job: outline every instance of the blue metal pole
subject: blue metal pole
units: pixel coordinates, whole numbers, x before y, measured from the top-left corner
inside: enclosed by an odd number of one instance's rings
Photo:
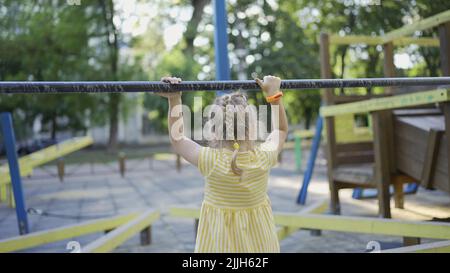
[[[226,5],[225,0],[213,0],[214,12],[214,20],[215,30],[214,34],[215,44],[215,53],[216,75],[216,80],[230,80],[230,68],[228,54],[227,20]],[[227,93],[227,91],[217,91],[216,94],[221,95]]]
[[[305,172],[303,182],[297,199],[297,203],[300,204],[304,205],[306,203],[307,191],[313,173],[315,162],[320,144],[322,132],[323,125],[323,121],[322,117],[319,116],[316,121],[316,129],[312,145],[310,154],[307,165],[307,168]]]
[[[1,118],[1,124],[8,162],[16,208],[16,213],[18,221],[19,232],[21,235],[29,233],[29,228],[27,215],[20,174],[20,170],[18,162],[18,158],[16,150],[16,144],[14,132],[12,124],[12,118],[10,112],[4,112],[0,114]]]
[[[360,199],[377,198],[378,194],[376,189],[369,189],[355,188],[352,194],[352,198],[356,199]],[[417,183],[408,183],[408,184],[404,186],[404,194],[414,194],[417,192],[418,188],[419,187]],[[392,186],[390,186],[390,194],[393,194],[394,191]]]
[[[361,188],[356,188],[353,190],[352,197],[352,198],[357,199],[361,199],[363,196],[363,189]],[[376,193],[375,196],[376,198]]]

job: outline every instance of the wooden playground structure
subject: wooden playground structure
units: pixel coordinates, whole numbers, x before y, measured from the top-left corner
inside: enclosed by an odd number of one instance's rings
[[[338,190],[345,188],[377,188],[379,203],[379,215],[390,218],[390,184],[394,186],[395,207],[403,209],[403,183],[416,183],[428,188],[436,188],[450,193],[450,180],[449,176],[450,164],[448,157],[450,150],[448,143],[450,127],[450,105],[449,91],[438,86],[435,88],[406,88],[402,89],[386,88],[384,94],[356,96],[335,95],[333,89],[326,89],[323,94],[324,105],[321,109],[321,114],[325,119],[327,145],[326,149],[328,165],[328,174],[330,186],[331,211],[336,214],[340,213]],[[395,77],[394,56],[394,46],[412,43],[422,46],[440,47],[442,76],[450,76],[450,10],[442,13],[391,32],[382,37],[353,36],[349,37],[330,36],[326,34],[320,35],[321,71],[323,78],[331,78],[332,74],[329,58],[329,44],[348,44],[364,43],[371,45],[383,45],[384,55],[384,77]],[[372,128],[372,139],[364,137],[348,140],[339,139],[339,121],[346,118],[354,119],[356,114],[367,114]],[[417,31],[430,28],[439,26],[440,39],[426,38],[402,38]]]
[[[320,114],[324,118],[330,194],[330,210],[332,214],[340,214],[338,191],[345,188],[368,188],[377,189],[379,204],[379,215],[390,219],[390,185],[394,185],[395,204],[398,209],[403,207],[403,187],[405,183],[416,183],[426,188],[436,188],[450,193],[449,162],[450,146],[448,142],[450,129],[450,89],[437,87],[432,90],[396,90],[388,87],[383,95],[335,95],[334,89],[325,89]],[[405,247],[382,252],[450,252],[450,222],[412,221],[323,214],[328,209],[328,202],[320,202],[305,207],[297,213],[274,213],[280,241],[301,228],[315,231],[328,230],[355,233],[380,234],[404,238]],[[68,226],[31,233],[0,241],[0,252],[13,252],[86,234],[106,231],[105,235],[80,250],[83,252],[109,252],[137,233],[141,233],[141,243],[148,244],[151,240],[151,225],[161,217],[156,209],[90,221]],[[413,43],[422,46],[439,46],[441,54],[442,74],[450,77],[450,10],[434,16],[393,31],[381,37],[351,36],[343,37],[321,33],[320,40],[322,78],[328,79],[332,76],[329,58],[330,45],[362,43],[370,45],[384,45],[384,77],[394,77],[393,46]],[[86,138],[63,145],[59,148],[51,147],[19,160],[20,172],[22,176],[29,174],[34,167],[91,144],[93,140]],[[200,212],[198,207],[191,208],[175,206],[170,209],[170,216],[194,219],[196,229]],[[415,31],[439,26],[440,38],[406,38]],[[4,194],[11,191],[9,173],[4,165],[0,182],[1,197],[6,198]],[[369,126],[354,129],[354,114],[369,114]],[[434,243],[411,246],[407,245],[420,243],[420,238],[442,240]],[[120,172],[125,173],[124,155]]]

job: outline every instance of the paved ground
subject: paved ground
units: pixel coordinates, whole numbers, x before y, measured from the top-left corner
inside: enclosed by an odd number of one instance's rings
[[[33,232],[75,223],[98,217],[110,216],[142,208],[158,208],[162,214],[161,219],[154,224],[152,229],[153,243],[148,246],[139,246],[139,239],[136,235],[116,250],[118,252],[192,252],[194,248],[194,226],[192,220],[172,217],[168,215],[168,207],[177,205],[200,206],[203,192],[203,180],[196,168],[184,164],[181,173],[176,172],[174,160],[129,160],[127,164],[130,169],[124,179],[119,176],[117,163],[93,165],[88,164],[67,166],[68,175],[62,184],[56,176],[56,168],[52,166],[36,170],[31,178],[26,178],[23,182],[28,207],[42,210],[54,216],[29,215],[30,225]],[[402,238],[394,237],[323,231],[322,236],[311,236],[308,231],[298,231],[281,242],[281,252],[364,252],[369,241],[379,241],[383,248],[398,247],[402,243]],[[283,157],[283,162],[271,172],[269,193],[274,211],[296,212],[303,208],[294,202],[303,177],[295,171],[293,156],[292,152],[286,151]],[[420,189],[417,195],[407,195],[405,211],[393,210],[394,217],[420,220],[435,217],[450,218],[450,196],[441,192]],[[352,200],[350,191],[343,190],[341,194],[344,215],[376,216],[376,200]],[[308,204],[321,199],[328,199],[328,187],[325,177],[325,163],[323,159],[318,159],[314,177],[309,189]],[[15,211],[4,204],[0,204],[0,239],[18,235]],[[66,245],[70,239],[26,250],[29,252],[67,252]],[[85,245],[103,234],[92,234],[74,239]]]

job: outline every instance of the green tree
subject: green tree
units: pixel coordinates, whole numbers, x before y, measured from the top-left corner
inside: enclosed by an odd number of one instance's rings
[[[86,79],[89,72],[88,28],[89,20],[83,10],[69,7],[66,3],[50,2],[21,2],[4,0],[0,2],[2,18],[0,25],[3,31],[0,35],[0,80],[77,80]],[[24,136],[30,132],[31,124],[36,117],[41,117],[44,126],[44,130],[48,130],[53,138],[59,129],[86,130],[87,110],[95,105],[95,96],[67,94],[49,95],[39,94],[41,95],[13,95],[0,97],[0,108],[13,112],[16,121],[28,129],[23,130]]]

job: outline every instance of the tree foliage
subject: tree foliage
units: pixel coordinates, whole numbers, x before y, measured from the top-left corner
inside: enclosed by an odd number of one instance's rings
[[[158,80],[161,76],[174,75],[187,80],[207,80],[215,78],[213,12],[210,0],[135,0],[136,4],[149,3],[157,12],[147,23],[145,32],[138,36],[131,36],[120,28],[121,24],[129,19],[117,7],[118,1],[109,0],[83,1],[81,6],[69,6],[66,1],[24,1],[0,0],[0,80],[53,80],[57,81],[90,80]],[[259,75],[273,74],[285,78],[320,78],[320,68],[317,38],[320,32],[344,35],[382,35],[413,21],[450,9],[450,2],[445,0],[382,0],[380,5],[372,5],[378,1],[337,0],[229,0],[227,5],[228,19],[229,55],[233,79],[248,79],[254,71]],[[82,131],[95,124],[109,124],[112,144],[118,119],[133,110],[135,102],[142,101],[149,117],[148,121],[156,131],[165,131],[167,105],[164,99],[146,93],[131,100],[122,95],[82,95],[60,94],[56,95],[28,95],[18,96],[4,95],[0,97],[0,107],[5,111],[13,112],[19,135],[29,135],[35,118],[42,120],[44,130],[55,136],[56,132],[65,130]],[[383,55],[381,46],[350,45],[352,46],[331,46],[331,60],[334,78],[359,77],[383,77]],[[408,54],[412,65],[408,67],[397,67],[396,72],[399,76],[440,76],[439,50],[435,48],[419,48],[412,45],[395,49],[397,53]],[[307,128],[317,115],[320,102],[320,90],[305,90],[298,92],[284,92],[290,124],[302,123]],[[214,98],[214,93],[190,92],[183,95],[185,103],[191,106],[194,96],[203,96],[205,105]],[[172,35],[171,26],[181,26],[184,30],[182,37],[174,45],[168,46],[163,41]],[[261,94],[257,92],[248,92],[250,100],[258,104],[265,104]],[[414,34],[437,38],[437,28]],[[358,89],[351,92],[378,92],[374,90]],[[350,90],[336,90],[345,93]]]

